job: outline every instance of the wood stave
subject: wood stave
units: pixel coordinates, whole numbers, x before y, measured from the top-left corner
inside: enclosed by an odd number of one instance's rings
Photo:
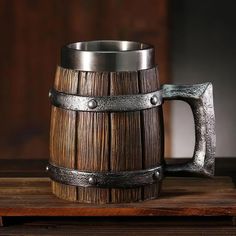
[[[137,170],[154,167],[161,163],[163,158],[163,142],[162,111],[161,107],[142,111],[119,113],[98,113],[67,111],[56,107],[52,107],[50,146],[50,162],[67,167],[87,171],[106,171]],[[59,90],[59,91],[82,95],[101,96],[152,92],[159,88],[156,68],[137,72],[78,72],[58,67],[55,79],[54,88]],[[94,203],[99,204],[114,203],[133,202],[156,198],[160,195],[161,182],[153,185],[131,189],[105,189],[68,186],[53,181],[52,184],[53,193],[60,198],[72,201],[77,201],[83,203]],[[70,134],[76,137],[70,145],[74,153],[69,159],[65,159],[66,150],[56,151],[64,154],[62,156],[53,154],[53,150],[57,148],[53,142],[56,138],[56,132],[53,128],[55,119],[62,120],[67,112],[70,114],[68,123],[74,125],[76,131]],[[102,132],[104,137],[101,141],[93,137],[99,137],[98,132]],[[73,87],[71,83],[71,77],[75,80]],[[148,145],[144,143],[147,140],[151,141]],[[159,142],[152,139],[158,137]],[[91,158],[91,154],[93,157],[88,163],[87,159]],[[150,126],[149,122],[154,123],[154,126]],[[99,156],[101,149],[103,154]],[[123,140],[127,139],[128,144]]]

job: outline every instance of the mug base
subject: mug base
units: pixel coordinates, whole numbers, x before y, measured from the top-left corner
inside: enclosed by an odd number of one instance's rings
[[[99,204],[115,204],[124,203],[141,202],[159,198],[161,192],[162,180],[157,183],[137,188],[125,189],[105,189],[101,188],[81,187],[77,187],[63,184],[55,182],[56,181],[52,181],[52,191],[54,195],[61,199],[78,203]]]

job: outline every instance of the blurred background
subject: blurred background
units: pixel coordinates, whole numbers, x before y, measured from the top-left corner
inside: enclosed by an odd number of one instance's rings
[[[156,57],[159,69],[161,83],[189,84],[210,81],[214,84],[214,94],[217,125],[217,157],[224,157],[236,156],[236,127],[234,122],[236,117],[235,105],[236,95],[235,91],[236,59],[236,21],[235,16],[236,2],[232,0],[218,1],[202,0],[198,1],[190,0],[131,0],[127,1],[123,0],[0,0],[0,25],[1,29],[0,46],[0,79],[1,83],[0,92],[1,105],[0,126],[0,159],[49,159],[49,141],[50,107],[48,96],[48,91],[53,83],[55,70],[60,58],[60,47],[69,42],[100,39],[113,39],[141,41],[154,45],[157,50]],[[192,115],[188,106],[182,102],[172,102],[164,105],[165,109],[166,157],[190,157],[193,151],[194,143],[194,128]]]
[[[232,0],[227,0],[223,1],[217,0],[202,0],[198,1],[190,0],[175,0],[170,2],[171,4],[170,18],[171,16],[171,23],[170,40],[171,38],[170,50],[171,60],[170,58],[171,79],[173,83],[179,83],[183,84],[190,83],[199,83],[209,81],[213,82],[214,90],[214,97],[216,121],[216,136],[217,140],[216,151],[216,157],[236,157],[236,112],[234,103],[236,100],[236,63],[236,1]],[[172,142],[171,149],[172,156],[177,157],[184,157],[188,156],[192,153],[194,142],[194,128],[192,119],[192,115],[186,104],[179,102],[172,102],[171,129],[171,138]]]

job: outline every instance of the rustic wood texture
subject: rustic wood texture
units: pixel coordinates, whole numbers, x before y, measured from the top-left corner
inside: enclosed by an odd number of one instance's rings
[[[76,161],[77,163],[76,168],[83,171],[109,171],[109,158],[110,153],[109,140],[109,134],[110,130],[109,123],[109,113],[81,112],[77,112],[77,123],[75,129],[77,129],[77,156]],[[100,73],[92,72],[79,72],[79,84],[77,93],[81,95],[92,96],[107,96],[109,87],[109,73],[107,72]],[[109,203],[109,189],[91,188],[78,187],[78,195],[77,199],[79,202],[98,203]]]
[[[6,221],[5,227],[0,228],[0,235],[8,236],[31,235],[51,235],[49,236],[67,235],[69,230],[69,235],[85,235],[83,236],[92,235],[112,235],[116,236],[120,235],[131,236],[129,235],[142,236],[150,235],[153,236],[221,236],[236,236],[236,227],[232,225],[232,217],[204,217],[200,218],[192,217],[112,217],[49,217],[9,217]]]
[[[110,159],[111,167],[111,171],[119,171],[142,170],[142,150],[141,135],[140,112],[138,111],[133,112],[111,113],[111,154]],[[110,88],[110,95],[137,94],[139,93],[138,80],[138,72],[122,72],[120,73],[111,73]],[[113,203],[120,202],[130,202],[142,200],[142,188],[136,188],[132,189],[111,189],[111,200]]]
[[[163,190],[159,199],[146,201],[137,203],[111,204],[79,204],[59,199],[51,193],[50,180],[47,178],[0,178],[0,216],[89,216],[236,216],[236,189],[230,177],[216,177],[212,179],[186,178],[166,178],[163,182]]]
[[[0,26],[3,33],[0,38],[1,48],[0,67],[1,89],[0,97],[1,101],[6,101],[1,103],[0,127],[1,131],[0,142],[0,159],[48,159],[49,155],[48,145],[49,141],[49,131],[50,109],[47,93],[53,82],[53,74],[60,55],[60,48],[68,42],[101,39],[116,39],[142,41],[152,44],[157,48],[156,59],[159,65],[161,83],[170,82],[169,73],[169,53],[168,0],[149,0],[145,7],[142,0],[119,1],[115,0],[96,0],[92,1],[82,0],[36,0],[32,1],[26,0],[0,0]],[[169,142],[169,116],[167,113],[165,129],[167,140]],[[170,145],[167,141],[166,146],[166,156],[171,156],[169,151]],[[34,151],[37,146],[37,152]]]
[[[51,119],[50,147],[50,161],[55,164],[59,166],[70,168],[74,169],[75,165],[76,145],[76,112],[62,109],[52,106]],[[56,89],[59,91],[73,94],[77,94],[78,80],[78,72],[71,70],[64,69],[58,66],[56,73],[54,87]],[[76,187],[60,184],[56,182],[52,181],[52,189],[53,193],[62,198],[74,201],[77,199],[77,194]]]
[[[164,151],[164,134],[162,117],[163,117],[162,111],[162,107],[158,107],[155,109],[150,109],[141,111],[141,118],[142,140],[142,145],[143,153],[142,151],[143,159],[143,169],[152,168],[163,163]],[[159,89],[159,75],[157,69],[153,68],[154,69],[139,71],[139,88],[141,93],[146,93],[154,91]],[[149,199],[158,197],[161,187],[161,181],[157,184],[150,185],[143,188],[143,199]]]
[[[83,171],[125,171],[138,170],[156,167],[162,163],[163,159],[163,134],[162,111],[161,107],[146,110],[146,111],[101,113],[93,112],[78,112],[61,109],[52,106],[51,129],[51,142],[50,144],[51,162],[57,165]],[[68,93],[84,95],[85,96],[100,96],[132,94],[144,93],[154,91],[159,88],[157,73],[156,68],[138,72],[77,72],[72,70],[68,70],[58,67],[55,79],[55,89]],[[80,187],[76,188],[53,182],[53,192],[59,197],[64,199],[86,203],[111,203],[132,202],[144,200],[158,197],[160,191],[161,183],[145,187],[141,187],[128,189],[113,189],[89,188]]]

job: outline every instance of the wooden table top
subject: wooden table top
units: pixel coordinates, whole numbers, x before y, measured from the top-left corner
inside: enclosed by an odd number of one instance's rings
[[[183,178],[169,177],[164,180],[162,194],[159,199],[136,203],[95,205],[70,202],[59,199],[51,193],[50,180],[46,177],[38,178],[0,178],[0,216],[236,216],[236,189],[230,177],[216,177],[212,179],[190,178]]]

